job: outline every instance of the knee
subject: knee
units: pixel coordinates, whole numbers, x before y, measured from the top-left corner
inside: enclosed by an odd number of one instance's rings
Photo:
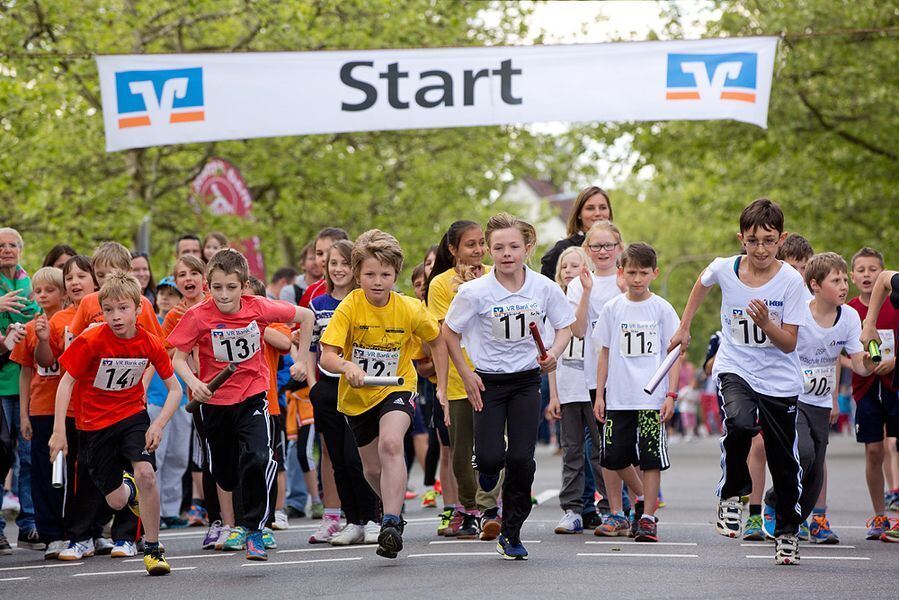
[[[404,454],[404,447],[403,438],[399,436],[385,436],[383,435],[379,437],[378,446],[379,455],[384,456],[394,457]]]
[[[490,453],[479,451],[475,453],[474,462],[474,466],[479,472],[492,475],[500,472],[504,466],[504,457],[498,453]]]
[[[263,471],[268,464],[270,456],[270,452],[266,449],[262,450],[247,451],[242,454],[240,462],[243,468],[255,471]]]
[[[142,489],[149,489],[156,486],[156,475],[151,464],[144,462],[135,464],[134,475],[135,481],[138,487]]]
[[[866,457],[869,462],[882,463],[885,455],[883,442],[875,442],[873,443],[867,443],[865,449]]]
[[[725,421],[728,436],[749,437],[755,436],[758,431],[758,426],[755,414],[754,412],[741,412],[729,417]],[[764,447],[761,443],[762,451]]]
[[[381,471],[380,465],[369,465],[363,463],[363,474],[367,481],[380,481]]]

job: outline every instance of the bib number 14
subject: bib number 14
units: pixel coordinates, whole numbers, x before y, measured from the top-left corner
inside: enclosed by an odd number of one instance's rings
[[[94,387],[107,391],[119,391],[129,389],[139,384],[142,376],[147,366],[147,359],[129,359],[103,358],[100,363],[94,382]]]

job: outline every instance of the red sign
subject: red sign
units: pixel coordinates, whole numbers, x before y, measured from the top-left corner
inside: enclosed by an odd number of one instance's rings
[[[249,223],[253,223],[251,211],[252,207],[252,198],[247,185],[236,167],[224,159],[213,158],[206,165],[191,185],[191,194],[194,201],[205,203],[214,215],[232,215],[245,218]],[[252,236],[232,242],[232,246],[242,252],[247,258],[251,274],[261,279],[265,279],[265,267],[258,237]]]

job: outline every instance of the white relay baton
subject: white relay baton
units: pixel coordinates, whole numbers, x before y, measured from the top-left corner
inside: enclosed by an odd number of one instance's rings
[[[58,489],[64,487],[64,476],[66,464],[65,458],[60,450],[53,462],[52,469],[52,487]]]
[[[681,354],[681,346],[679,343],[666,357],[662,364],[658,368],[644,388],[644,392],[648,394],[652,394],[671,369]]]
[[[363,386],[373,386],[377,387],[382,386],[395,387],[404,385],[404,377],[364,376]]]

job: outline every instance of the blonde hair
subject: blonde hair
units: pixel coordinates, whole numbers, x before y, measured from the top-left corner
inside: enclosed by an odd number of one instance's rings
[[[65,291],[64,277],[61,269],[53,267],[42,267],[31,276],[32,288],[42,284],[49,284],[55,287],[59,290],[64,293]]]
[[[528,259],[536,246],[537,240],[537,236],[535,228],[529,223],[510,214],[504,212],[493,216],[489,219],[485,231],[485,238],[489,248],[490,241],[492,234],[499,230],[513,228],[518,230],[522,235],[526,246],[530,246],[527,257]]]
[[[113,270],[127,272],[131,270],[131,253],[122,244],[112,241],[108,241],[100,244],[95,250],[91,258],[91,262],[95,266],[99,264],[110,266]]]
[[[362,264],[367,258],[374,258],[382,264],[394,267],[397,276],[402,269],[404,258],[403,252],[396,238],[389,234],[377,229],[372,229],[360,235],[354,244],[351,255],[351,265],[354,276],[358,279]]]
[[[807,263],[804,275],[804,279],[809,291],[812,291],[811,284],[813,280],[820,286],[833,270],[839,273],[848,273],[848,266],[845,260],[839,255],[833,252],[824,252],[812,256]]]
[[[107,277],[99,292],[98,300],[101,304],[107,300],[113,300],[124,299],[133,301],[136,307],[140,307],[142,296],[140,283],[133,275],[123,272],[116,272]]]
[[[592,262],[582,247],[577,246],[573,246],[564,250],[557,261],[555,275],[555,281],[564,290],[566,290],[567,286],[562,278],[562,263],[566,257],[572,254],[577,254],[580,258],[585,266],[592,270]]]
[[[586,233],[582,246],[586,252],[591,237],[594,233],[602,231],[611,233],[615,236],[619,244],[624,245],[623,237],[619,228],[610,221],[606,220],[601,220],[594,223]]]

